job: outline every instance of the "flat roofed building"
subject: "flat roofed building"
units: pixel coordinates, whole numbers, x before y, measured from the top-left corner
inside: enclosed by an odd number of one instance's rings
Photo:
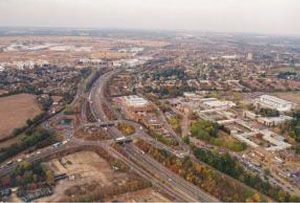
[[[230,101],[222,101],[215,98],[206,98],[201,100],[205,106],[206,106],[210,108],[219,108],[226,109],[236,106],[236,104],[234,102]]]
[[[257,102],[264,107],[272,108],[273,109],[277,109],[279,111],[289,111],[293,108],[294,104],[294,103],[291,102],[286,100],[280,99],[280,98],[268,95],[263,95],[258,98]]]
[[[136,95],[131,95],[129,96],[125,96],[124,99],[126,105],[130,107],[146,107],[147,104],[148,106],[149,102],[143,98]]]
[[[131,96],[127,96],[121,97],[121,101],[120,104],[123,105],[123,109],[126,114],[129,118],[137,121],[143,119],[147,114],[147,112],[151,111],[151,107],[150,102],[143,98],[136,95],[129,95]]]

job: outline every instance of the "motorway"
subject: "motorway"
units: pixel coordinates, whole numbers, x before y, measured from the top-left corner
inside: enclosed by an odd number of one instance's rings
[[[203,201],[207,202],[218,201],[218,200],[202,190],[175,174],[153,159],[145,154],[141,154],[136,148],[133,144],[130,143],[125,145],[124,150],[127,154],[127,157],[136,163],[134,168],[137,173],[139,173],[141,167],[145,170],[149,171],[152,175],[148,180],[154,183],[158,183],[154,175],[159,176],[159,180],[162,180],[160,185],[164,185],[161,189],[166,192],[166,184],[168,190],[173,188],[173,192],[181,196],[181,200],[186,201]],[[113,71],[103,75],[102,77],[97,80],[92,88],[91,92],[90,101],[90,107],[93,115],[97,118],[98,122],[109,122],[109,120],[105,114],[102,108],[101,102],[108,103],[104,95],[104,91],[106,83],[110,80],[117,71]],[[114,126],[108,127],[108,133],[114,138],[122,137],[124,135]],[[137,124],[134,125],[137,134],[143,137],[150,137],[147,133],[142,130],[141,126],[136,126]],[[127,161],[126,163],[130,165]]]
[[[100,147],[106,150],[117,158],[123,161],[137,173],[153,184],[153,186],[162,192],[169,195],[174,198],[174,200],[183,202],[194,202],[198,201],[211,202],[219,201],[217,199],[166,168],[161,164],[142,152],[131,143],[125,144],[123,148],[125,156],[117,152],[111,146],[115,138],[121,137],[124,135],[113,125],[106,128],[108,133],[113,139],[102,141],[88,141],[79,139],[73,136],[73,128],[67,129],[65,135],[68,142],[55,147],[51,146],[44,148],[28,156],[23,159],[32,163],[37,161],[46,159],[55,154],[74,149],[91,146]],[[111,108],[111,107],[104,94],[105,87],[107,83],[113,76],[119,72],[119,70],[114,70],[104,74],[95,81],[91,89],[88,99],[87,105],[90,105],[91,111],[98,122],[99,125],[112,122],[106,115],[103,109],[103,103]],[[177,152],[170,148],[169,148],[152,138],[144,131],[142,126],[137,123],[130,121],[121,120],[115,122],[127,122],[135,127],[136,131],[133,137],[140,137],[156,145],[156,147],[166,149],[176,154]],[[13,163],[0,168],[0,176],[9,174],[19,163],[14,161]],[[49,121],[45,121],[44,127],[50,128]]]

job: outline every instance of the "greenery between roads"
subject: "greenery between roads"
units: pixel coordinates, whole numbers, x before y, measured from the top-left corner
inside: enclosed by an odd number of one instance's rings
[[[150,130],[149,131],[149,135],[153,137],[153,138],[166,145],[171,146],[177,146],[179,145],[177,141],[172,137],[168,137],[154,132]]]
[[[135,128],[131,125],[124,123],[119,123],[117,126],[117,127],[123,134],[127,135],[131,135],[135,133]]]

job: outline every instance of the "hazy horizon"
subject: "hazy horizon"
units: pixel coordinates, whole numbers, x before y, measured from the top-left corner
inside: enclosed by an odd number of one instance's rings
[[[273,34],[278,35],[300,35],[300,27],[296,19],[300,19],[300,1],[294,0],[183,0],[88,0],[0,0],[0,27],[54,27],[76,28],[119,29],[154,30],[185,30],[198,31],[221,32],[244,33]]]

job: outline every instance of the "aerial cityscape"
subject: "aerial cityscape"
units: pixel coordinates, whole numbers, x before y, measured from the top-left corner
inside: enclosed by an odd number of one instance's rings
[[[92,0],[63,0],[12,0],[0,2],[0,202],[300,202],[300,27],[296,22],[300,17],[300,3],[292,0],[246,0],[242,2],[235,0],[188,0],[186,4],[179,0],[160,0],[147,0],[143,3],[137,0],[115,0],[99,2]],[[257,14],[254,18],[241,16],[249,10]],[[207,20],[215,8],[218,12],[213,20]],[[269,8],[269,16],[257,8]]]

